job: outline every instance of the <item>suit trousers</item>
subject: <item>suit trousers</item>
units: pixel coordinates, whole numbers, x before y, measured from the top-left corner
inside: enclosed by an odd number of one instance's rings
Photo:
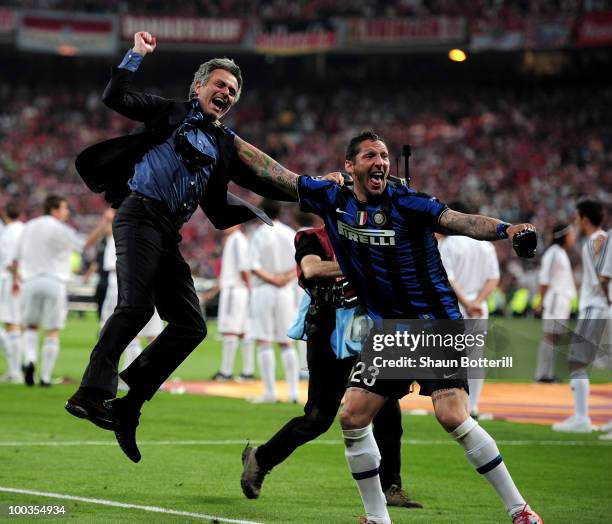
[[[110,397],[114,397],[117,391],[119,358],[124,350],[151,318],[156,306],[161,318],[168,323],[161,333],[121,375],[132,391],[148,401],[163,383],[206,336],[206,325],[203,319],[190,270],[179,250],[180,236],[178,232],[180,225],[172,220],[164,204],[133,193],[123,201],[116,214],[113,225],[117,256],[118,305],[102,329],[98,341],[93,349],[80,386],[104,390]]]
[[[309,333],[307,344],[307,355],[309,372],[308,399],[304,409],[304,415],[292,419],[269,440],[258,448],[256,458],[262,468],[269,470],[284,461],[298,447],[318,437],[327,431],[334,421],[344,395],[347,383],[356,358],[337,359],[330,345],[330,337],[335,325],[335,312],[327,322],[317,321],[318,329],[316,333]],[[398,399],[389,399],[384,405],[373,420],[374,434],[381,454],[380,477],[383,490],[387,490],[393,484],[401,485],[400,469],[402,464],[400,454],[402,430],[400,408]]]

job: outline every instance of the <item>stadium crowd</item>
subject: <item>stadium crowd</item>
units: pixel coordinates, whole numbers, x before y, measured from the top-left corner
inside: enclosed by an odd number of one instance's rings
[[[174,2],[165,2],[158,0],[142,0],[137,2],[126,0],[3,0],[0,4],[25,9],[51,9],[83,12],[182,16],[255,17],[264,20],[311,20],[337,16],[398,17],[447,15],[467,17],[471,19],[495,17],[502,19],[528,15],[574,15],[584,11],[602,11],[610,8],[610,0],[566,0],[544,1],[508,0],[471,0],[463,2],[453,2],[446,0],[362,0],[358,2],[347,0],[182,0]]]
[[[565,87],[549,92],[544,87],[525,93],[497,88],[440,87],[432,89],[404,89],[391,95],[385,87],[370,86],[359,89],[353,85],[349,88],[328,87],[300,92],[297,88],[247,89],[226,123],[295,172],[317,175],[341,168],[347,138],[375,123],[376,130],[387,139],[392,154],[401,152],[401,144],[412,144],[411,174],[413,187],[447,201],[458,199],[466,201],[474,211],[514,221],[534,222],[541,232],[549,232],[555,222],[571,219],[577,197],[587,194],[609,202],[612,183],[611,125],[612,89],[608,87]],[[74,169],[74,158],[86,146],[130,131],[135,125],[103,107],[98,88],[82,89],[77,93],[61,86],[32,92],[27,86],[0,84],[0,205],[12,198],[20,198],[31,217],[37,214],[44,195],[52,190],[67,196],[75,213],[74,221],[83,231],[93,226],[106,206],[102,199],[87,190]],[[221,236],[201,214],[182,228],[184,253],[196,276],[211,277],[218,273]],[[257,197],[239,189],[239,193],[257,203]],[[502,262],[509,258],[500,253]]]

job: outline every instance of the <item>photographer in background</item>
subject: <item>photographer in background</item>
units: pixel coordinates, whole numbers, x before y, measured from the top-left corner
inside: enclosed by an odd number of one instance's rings
[[[298,266],[299,283],[310,297],[310,303],[298,331],[303,331],[307,337],[307,357],[309,373],[308,399],[304,409],[304,415],[292,419],[267,442],[259,447],[246,446],[242,458],[244,467],[241,480],[243,492],[247,498],[258,499],[265,475],[274,467],[287,459],[296,448],[317,438],[328,430],[334,421],[346,388],[350,372],[356,360],[356,354],[347,352],[341,343],[332,344],[331,338],[336,328],[336,308],[357,306],[358,302],[340,271],[324,227],[300,230],[295,237],[296,259]],[[374,419],[374,435],[380,449],[381,457],[380,473],[381,483],[388,505],[409,508],[421,508],[421,504],[411,500],[401,487],[400,468],[401,464],[400,451],[402,431],[400,406],[398,399],[389,399]]]

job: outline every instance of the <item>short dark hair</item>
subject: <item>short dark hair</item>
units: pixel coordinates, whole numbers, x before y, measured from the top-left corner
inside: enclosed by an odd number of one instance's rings
[[[52,210],[59,208],[62,203],[67,201],[66,198],[56,194],[49,194],[45,199],[43,206],[43,210],[44,214],[50,214]]]
[[[7,218],[12,220],[16,220],[21,214],[21,208],[20,204],[16,201],[11,201],[6,204],[5,209],[5,213]]]
[[[590,221],[593,226],[599,226],[603,221],[604,215],[603,206],[600,201],[585,199],[578,202],[576,206],[576,209],[580,217],[586,217]]]
[[[273,220],[279,218],[281,208],[279,202],[275,200],[267,199],[263,199],[261,203],[261,207],[264,212]]]
[[[448,208],[455,211],[466,214],[471,214],[472,212],[468,205],[461,201],[457,200],[458,201],[453,201],[447,204]]]
[[[570,230],[570,225],[563,223],[557,223],[552,230],[552,238],[551,245],[556,245],[563,246],[566,238]]]
[[[350,161],[354,163],[355,158],[359,151],[361,143],[367,140],[374,141],[381,141],[385,143],[384,139],[371,130],[363,131],[357,135],[350,139],[348,146],[347,146],[345,158]]]

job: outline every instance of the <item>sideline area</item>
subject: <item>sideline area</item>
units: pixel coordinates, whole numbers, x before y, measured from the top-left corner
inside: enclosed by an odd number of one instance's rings
[[[507,383],[493,383],[484,384],[480,405],[480,413],[490,413],[497,419],[515,422],[548,425],[562,420],[573,413],[572,393],[569,384]],[[171,393],[180,394],[184,393],[248,399],[246,398],[259,396],[263,391],[263,384],[259,381],[242,383],[231,381],[224,382],[206,381],[172,381],[164,384],[163,389]],[[595,425],[605,424],[612,419],[612,384],[591,384],[589,402],[591,419]],[[432,412],[431,399],[417,395],[419,385],[415,385],[415,391],[401,400],[402,411],[409,412],[414,410]],[[287,387],[285,381],[279,381],[276,385],[280,401],[287,401]],[[307,382],[300,382],[300,399],[305,401],[307,393]]]

